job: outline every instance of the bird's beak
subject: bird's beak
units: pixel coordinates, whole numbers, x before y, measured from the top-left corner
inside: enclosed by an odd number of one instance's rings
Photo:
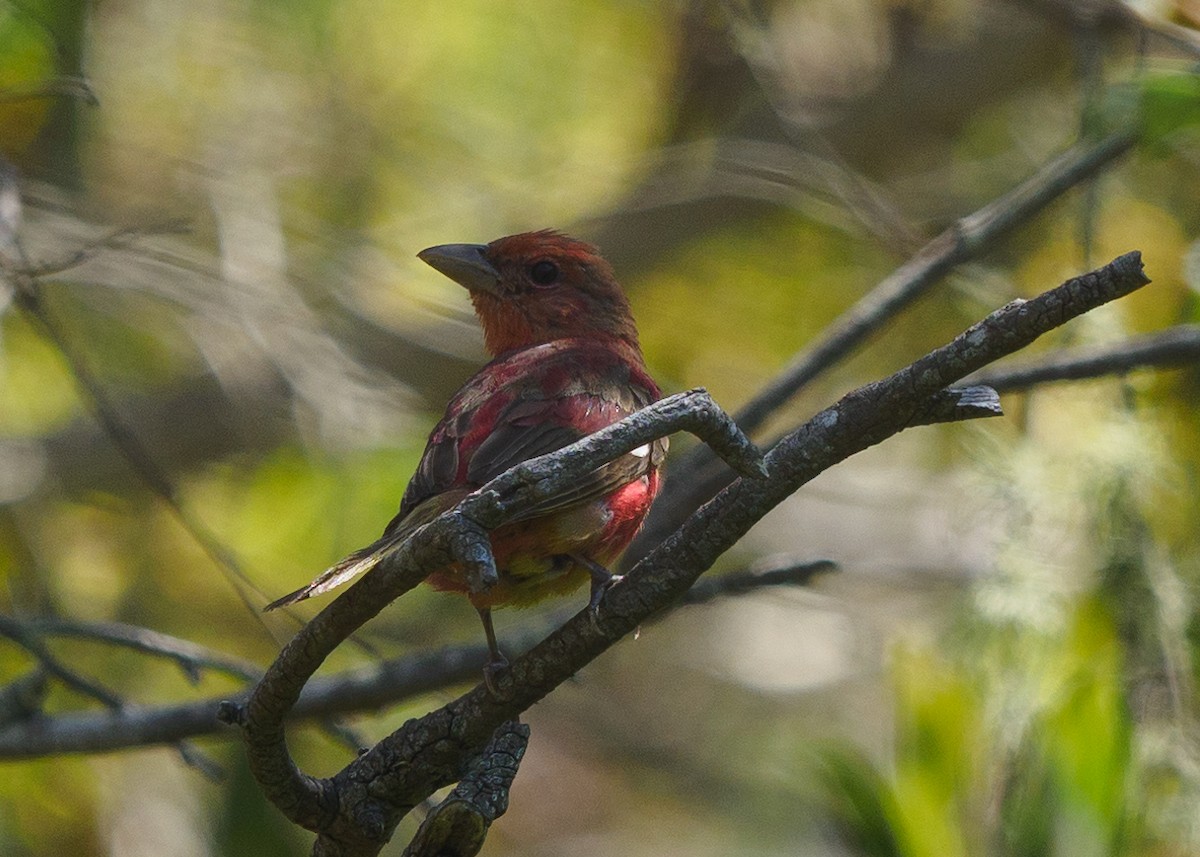
[[[417,254],[420,259],[449,278],[473,292],[484,292],[498,296],[502,295],[499,273],[486,257],[487,246],[472,244],[446,244],[428,248]]]

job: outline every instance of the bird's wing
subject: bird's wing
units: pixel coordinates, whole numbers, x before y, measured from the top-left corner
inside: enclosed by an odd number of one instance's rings
[[[639,407],[631,388],[624,387],[599,393],[580,393],[559,398],[527,398],[513,402],[503,411],[494,428],[470,455],[466,475],[471,484],[482,485],[514,466],[535,457],[558,450],[624,417]],[[526,508],[516,520],[527,520],[577,506],[605,496],[648,473],[661,459],[666,443],[665,439],[622,456],[592,472],[565,491]]]
[[[449,403],[444,417],[432,431],[424,453],[389,530],[398,526],[412,510],[431,496],[456,487],[476,488],[513,466],[534,457],[555,451],[657,400],[659,391],[642,367],[631,364],[625,356],[601,343],[578,340],[557,340],[497,358],[468,380]],[[647,464],[658,465],[666,448],[665,442],[652,445],[648,461],[622,460],[603,468],[568,494],[530,510],[530,517],[599,496],[641,476]]]
[[[655,400],[659,393],[653,382],[611,352],[559,342],[529,349],[489,363],[463,386],[448,405],[445,417],[433,428],[420,463],[404,494],[399,511],[378,540],[332,566],[306,586],[272,603],[267,609],[285,606],[333,589],[375,566],[383,556],[403,542],[416,528],[456,505],[470,492],[519,463],[559,449],[626,416]],[[526,509],[518,520],[539,517],[599,499],[642,476],[661,463],[668,445],[664,438],[599,468],[563,492]]]

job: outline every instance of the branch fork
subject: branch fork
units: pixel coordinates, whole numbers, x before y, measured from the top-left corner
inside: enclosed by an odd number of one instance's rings
[[[1146,285],[1139,254],[1131,253],[1030,300],[1004,306],[943,346],[889,377],[852,392],[777,443],[765,459],[702,390],[672,396],[562,450],[515,467],[465,499],[458,508],[425,526],[322,612],[289,643],[250,697],[243,731],[252,770],[267,796],[293,821],[319,833],[314,854],[376,854],[406,811],[443,785],[463,781],[497,731],[655,613],[678,600],[707,568],[772,508],[828,467],[910,426],[943,419],[999,412],[993,390],[949,387],[959,379],[1016,350],[1070,319]],[[327,780],[301,774],[288,753],[282,723],[305,683],[335,645],[399,594],[418,584],[435,561],[474,562],[480,579],[490,573],[479,532],[505,523],[539,492],[557,490],[600,464],[679,428],[696,433],[741,472],[771,477],[736,480],[696,513],[607,592],[598,618],[579,613],[498,675],[499,696],[479,686],[450,703],[402,726]]]

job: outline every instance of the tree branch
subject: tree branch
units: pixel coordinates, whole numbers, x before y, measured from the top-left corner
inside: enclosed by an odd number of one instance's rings
[[[401,857],[472,857],[479,852],[491,823],[507,810],[509,789],[529,740],[529,727],[510,720],[498,729],[478,759],[470,767],[453,791],[428,815]]]
[[[1076,146],[1048,163],[1019,186],[947,228],[830,324],[819,340],[806,347],[764,388],[733,416],[740,427],[751,435],[809,383],[857,349],[890,320],[923,295],[954,268],[979,257],[996,246],[999,241],[1067,191],[1094,176],[1133,146],[1138,136],[1132,131],[1119,131],[1094,144]],[[728,473],[714,469],[712,458],[699,446],[671,463],[668,470],[690,474],[688,480],[668,480],[643,529],[626,553],[626,561],[635,561],[680,524],[685,517],[732,480]]]
[[[42,617],[22,620],[0,615],[0,621],[21,626],[29,632],[41,636],[68,637],[126,647],[140,652],[173,660],[192,682],[198,681],[204,669],[220,672],[245,681],[257,680],[263,671],[250,662],[208,649],[198,644],[143,627],[114,622],[90,622],[51,617]]]
[[[234,737],[217,715],[219,705],[230,700],[229,694],[179,704],[154,707],[127,702],[120,712],[90,712],[39,716],[38,691],[46,682],[45,672],[37,670],[0,689],[0,759],[38,758],[49,755],[104,752],[178,742],[199,736]],[[487,647],[481,643],[449,646],[419,652],[309,681],[289,716],[289,722],[320,721],[350,714],[375,711],[425,693],[439,691],[479,679],[479,666],[488,656]],[[792,561],[762,565],[701,581],[676,606],[705,603],[724,595],[740,595],[760,588],[805,584],[814,576],[834,567],[829,560],[810,562]],[[525,652],[546,635],[545,624],[507,635],[501,642],[505,652]],[[213,666],[228,659],[233,664],[241,663],[220,653],[209,653]],[[249,691],[233,699],[234,708],[247,702]],[[147,629],[131,628],[130,633],[155,635]],[[246,664],[256,680],[263,671]]]
[[[1041,361],[1015,366],[1000,366],[972,376],[971,381],[1003,391],[1024,390],[1040,384],[1066,380],[1081,380],[1110,375],[1122,375],[1139,368],[1179,366],[1200,363],[1200,325],[1179,325],[1163,331],[1104,346],[1066,350],[1055,353]]]
[[[814,560],[788,560],[760,563],[751,568],[722,574],[698,580],[676,604],[680,606],[705,604],[725,595],[739,594],[764,588],[783,585],[792,586],[805,586],[816,576],[837,570],[837,564],[828,559]]]
[[[99,702],[111,710],[119,712],[125,705],[124,700],[115,692],[96,681],[79,673],[63,664],[42,641],[39,635],[15,620],[0,613],[0,636],[7,637],[35,658],[46,674],[59,680],[65,686],[76,692]]]
[[[456,555],[449,543],[465,530],[453,524],[459,517],[490,528],[501,523],[524,502],[565,485],[610,456],[623,453],[679,425],[660,410],[642,420],[625,421],[557,453],[520,465],[469,497],[459,508],[425,527],[305,627],[283,651],[238,718],[244,727],[251,767],[268,797],[292,820],[318,832],[317,853],[377,854],[403,815],[433,791],[463,776],[465,761],[477,755],[500,725],[513,719],[655,613],[682,596],[708,567],[772,508],[823,470],[911,425],[931,397],[964,376],[1029,344],[1042,334],[1087,311],[1146,285],[1139,253],[1130,253],[1091,273],[1072,280],[1029,301],[1014,301],[965,331],[957,338],[888,378],[852,392],[779,442],[766,458],[770,479],[739,479],[692,516],[605,595],[595,615],[578,614],[495,677],[496,694],[480,686],[443,707],[404,725],[330,778],[318,779],[299,772],[287,752],[282,722],[303,684],[338,641],[421,578],[427,569]]]

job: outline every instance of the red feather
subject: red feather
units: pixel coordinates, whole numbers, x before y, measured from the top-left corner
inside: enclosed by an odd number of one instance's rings
[[[325,591],[370,568],[418,527],[454,505],[467,493],[523,461],[553,451],[614,422],[658,399],[661,391],[646,371],[629,305],[609,266],[592,246],[551,230],[504,237],[486,246],[446,245],[422,252],[422,258],[468,287],[494,359],[463,385],[448,404],[445,415],[431,431],[423,457],[403,496],[399,512],[378,541],[346,558],[305,587],[271,605],[281,606]],[[659,467],[667,449],[665,438],[600,468],[566,492],[526,511],[522,518],[491,533],[500,582],[487,592],[472,592],[461,567],[436,569],[428,578],[435,588],[465,592],[486,615],[491,606],[527,603],[576,588],[618,557],[638,531],[660,487]]]

